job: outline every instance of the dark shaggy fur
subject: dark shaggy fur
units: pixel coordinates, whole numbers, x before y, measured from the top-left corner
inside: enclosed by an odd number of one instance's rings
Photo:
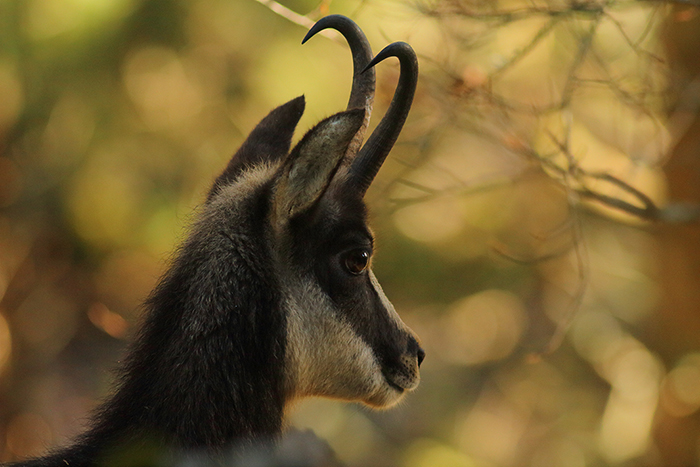
[[[145,321],[119,373],[116,392],[94,415],[91,428],[71,447],[42,458],[15,465],[34,466],[78,466],[157,463],[165,453],[205,451],[214,457],[227,454],[227,449],[269,441],[280,433],[284,402],[283,375],[285,348],[285,317],[280,308],[279,286],[270,267],[272,263],[266,242],[270,187],[269,183],[248,196],[233,218],[225,209],[204,209],[201,217],[176,255],[172,264],[147,301]],[[294,128],[304,109],[304,98],[298,98],[274,111],[258,125],[216,182],[209,196],[210,203],[222,186],[233,183],[242,170],[272,156],[287,155]]]

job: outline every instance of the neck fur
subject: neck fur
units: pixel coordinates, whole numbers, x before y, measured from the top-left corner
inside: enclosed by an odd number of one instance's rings
[[[217,222],[217,213],[205,218],[196,225],[193,233],[180,251],[168,273],[162,278],[148,302],[145,322],[123,366],[116,393],[98,412],[94,428],[85,435],[81,445],[107,450],[142,439],[152,440],[156,446],[189,450],[221,451],[233,445],[269,441],[280,433],[285,400],[284,387],[285,330],[286,322],[274,276],[262,258],[268,258],[262,226],[243,222],[234,227]],[[250,219],[266,219],[257,215]]]

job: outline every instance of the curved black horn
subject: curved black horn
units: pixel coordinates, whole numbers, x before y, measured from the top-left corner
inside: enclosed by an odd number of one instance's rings
[[[353,59],[354,75],[351,93],[347,109],[365,108],[366,112],[371,111],[375,90],[375,74],[373,69],[371,73],[363,73],[372,59],[372,50],[367,38],[357,24],[351,19],[341,15],[329,15],[316,22],[303,39],[302,44],[306,43],[309,39],[322,30],[330,28],[338,30],[345,38],[350,46]]]
[[[347,183],[351,184],[353,189],[364,194],[370,185],[398,137],[404,124],[413,101],[418,78],[418,64],[416,55],[411,46],[404,42],[395,42],[386,47],[366,66],[369,70],[378,63],[389,57],[397,57],[400,62],[400,77],[392,101],[385,115],[357,156],[350,167],[350,175]]]
[[[329,28],[335,29],[343,35],[349,44],[353,59],[353,83],[347,109],[361,108],[365,109],[365,119],[363,124],[356,134],[349,146],[346,154],[350,157],[354,156],[358,152],[363,140],[365,132],[369,124],[375,92],[375,73],[373,69],[364,73],[373,57],[371,47],[365,35],[357,24],[351,19],[341,15],[329,15],[316,22],[306,35],[302,41],[302,45],[320,31]]]

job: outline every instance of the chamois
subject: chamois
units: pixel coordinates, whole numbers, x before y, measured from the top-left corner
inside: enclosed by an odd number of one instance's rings
[[[319,21],[304,38],[304,42],[324,28],[338,29],[350,44],[355,72],[348,109],[319,122],[290,152],[292,136],[306,104],[303,95],[275,109],[257,125],[213,184],[188,236],[147,301],[144,320],[120,370],[114,393],[93,415],[88,430],[69,447],[19,465],[32,466],[85,466],[151,463],[165,454],[171,459],[188,452],[202,453],[209,459],[221,459],[233,449],[278,440],[287,403],[306,396],[322,396],[360,402],[376,408],[392,406],[419,384],[419,367],[425,355],[412,331],[403,323],[382,290],[370,268],[374,240],[367,224],[367,211],[363,197],[398,136],[410,108],[417,81],[417,59],[407,43],[392,43],[373,59],[369,43],[357,25],[349,19],[334,14]],[[388,111],[365,145],[360,149],[372,106],[375,84],[374,65],[392,55],[400,60],[400,79]],[[128,455],[147,456],[131,462]]]

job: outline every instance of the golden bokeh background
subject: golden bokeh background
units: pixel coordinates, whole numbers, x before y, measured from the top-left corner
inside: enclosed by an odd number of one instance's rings
[[[247,0],[1,0],[0,5],[0,461],[18,460],[66,443],[82,430],[88,413],[109,391],[113,373],[142,311],[140,306],[166,265],[212,181],[255,124],[273,108],[303,93],[308,105],[296,138],[320,119],[345,108],[353,71],[345,42],[318,36],[303,46],[304,25],[328,13],[348,14],[364,29],[376,53],[390,41],[406,40],[418,51],[421,78],[411,114],[400,139],[367,196],[379,245],[374,270],[404,320],[420,335],[427,353],[419,389],[398,408],[376,413],[357,405],[319,399],[302,402],[289,413],[289,425],[313,429],[347,466],[462,467],[645,465],[700,465],[700,119],[700,6],[653,1],[500,1],[284,0],[281,5],[305,17],[295,17],[274,2]],[[373,127],[389,105],[399,71],[395,62],[379,64]]]

